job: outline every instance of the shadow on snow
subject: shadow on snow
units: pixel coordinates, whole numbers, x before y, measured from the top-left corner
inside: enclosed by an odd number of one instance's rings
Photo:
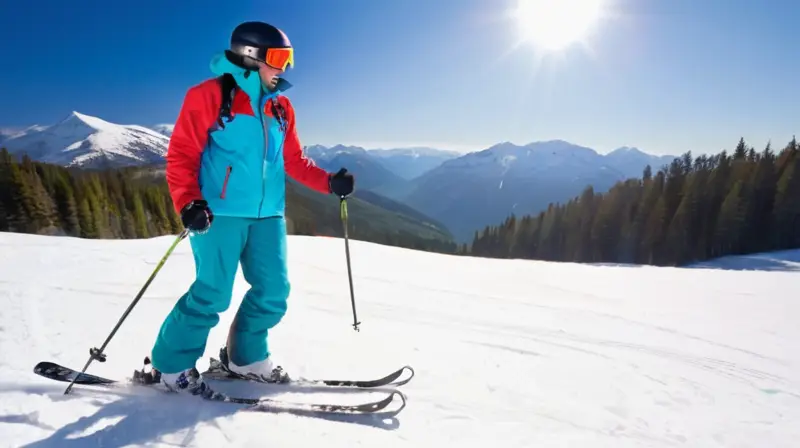
[[[212,421],[217,418],[231,416],[238,412],[250,412],[242,405],[214,402],[193,402],[199,398],[188,396],[164,396],[167,392],[149,390],[145,393],[129,393],[129,389],[109,389],[77,387],[67,396],[62,395],[64,390],[51,386],[24,386],[17,384],[0,385],[0,392],[19,392],[30,395],[45,395],[55,403],[82,398],[83,403],[99,407],[92,415],[84,416],[60,428],[54,428],[49,424],[39,421],[38,411],[27,414],[0,415],[0,423],[31,425],[42,430],[53,431],[48,437],[22,446],[29,448],[140,445],[158,440],[164,436],[180,437],[174,433],[188,429],[181,444],[191,443],[194,433],[193,429],[200,423]],[[399,428],[399,422],[392,411],[370,414],[335,414],[303,410],[275,410],[265,414],[282,413],[334,422],[361,425],[380,429],[393,430]],[[92,428],[108,425],[96,430]]]

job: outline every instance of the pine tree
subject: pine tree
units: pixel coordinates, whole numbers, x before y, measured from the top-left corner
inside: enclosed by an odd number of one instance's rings
[[[724,201],[720,210],[720,216],[717,225],[716,245],[719,253],[730,254],[737,254],[741,253],[742,244],[742,233],[745,215],[742,204],[743,184],[741,180],[736,182]]]
[[[77,205],[75,199],[73,190],[67,180],[63,175],[58,175],[54,182],[54,195],[56,206],[58,212],[60,225],[66,234],[72,236],[80,236],[80,227],[78,218]]]
[[[144,209],[140,195],[135,193],[132,195],[133,207],[133,213],[135,224],[135,230],[137,238],[147,238],[149,234],[147,227],[147,219],[145,216]]]

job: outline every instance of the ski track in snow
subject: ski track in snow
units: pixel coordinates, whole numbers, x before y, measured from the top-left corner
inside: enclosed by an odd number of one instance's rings
[[[270,337],[276,360],[296,376],[373,378],[410,363],[416,370],[414,381],[402,387],[410,401],[401,414],[389,419],[372,416],[330,416],[237,412],[235,406],[167,394],[154,389],[120,387],[106,390],[77,386],[69,397],[62,394],[66,386],[33,375],[32,366],[44,359],[81,369],[91,347],[99,347],[172,242],[172,236],[136,241],[105,241],[0,233],[0,447],[232,446],[569,447],[796,447],[800,436],[800,272],[610,266],[444,256],[351,241],[351,256],[360,332],[353,332],[343,241],[333,238],[289,237],[289,258],[292,287],[288,315]],[[87,372],[116,378],[129,376],[148,353],[163,318],[194,277],[189,243],[182,242],[106,349],[107,363],[93,362]],[[262,384],[213,383],[227,392],[302,400],[348,402],[377,396],[369,391],[318,391],[283,393]],[[239,271],[232,304],[212,332],[201,369],[224,342],[234,311],[247,287]]]

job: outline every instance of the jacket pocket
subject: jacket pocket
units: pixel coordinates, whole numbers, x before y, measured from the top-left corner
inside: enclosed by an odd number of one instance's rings
[[[228,184],[232,170],[232,166],[228,164],[226,171],[226,173],[222,187],[220,197],[221,199],[225,199]]]

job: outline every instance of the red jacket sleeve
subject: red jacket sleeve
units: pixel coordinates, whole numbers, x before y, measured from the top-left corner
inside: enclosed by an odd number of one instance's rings
[[[285,111],[287,126],[284,148],[284,162],[285,168],[290,177],[297,181],[314,190],[326,194],[330,193],[329,180],[329,176],[327,172],[315,164],[314,161],[306,157],[303,152],[297,133],[296,127],[295,112],[287,97],[282,97],[278,100]]]
[[[221,98],[221,92],[214,78],[189,89],[185,97],[170,140],[166,156],[166,178],[174,208],[178,213],[187,204],[193,200],[202,198],[198,179],[201,157],[202,153],[207,141],[209,129],[214,126],[217,118],[217,112]]]

